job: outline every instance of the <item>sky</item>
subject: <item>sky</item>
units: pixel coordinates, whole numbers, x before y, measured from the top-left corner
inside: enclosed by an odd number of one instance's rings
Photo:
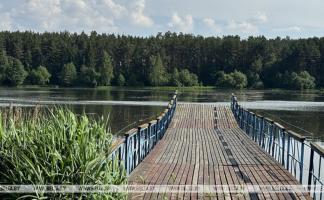
[[[94,30],[99,33],[113,33],[142,36],[148,36],[167,31],[189,33],[197,35],[208,36],[238,35],[243,37],[264,35],[269,38],[279,37],[303,38],[315,36],[319,37],[324,36],[324,0],[319,0],[0,0],[0,30],[14,31],[18,30],[22,31],[29,30],[38,32],[67,31],[79,33],[83,31],[89,33]]]

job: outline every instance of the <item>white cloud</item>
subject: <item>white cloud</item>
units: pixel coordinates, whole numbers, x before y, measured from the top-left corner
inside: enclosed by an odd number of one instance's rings
[[[210,29],[214,32],[217,33],[218,33],[222,32],[222,28],[216,24],[214,19],[210,18],[205,18],[204,20],[203,18],[203,23]]]
[[[266,13],[258,11],[254,17],[253,20],[255,23],[259,23],[262,24],[267,22],[268,20],[268,15],[267,17]]]
[[[192,32],[194,27],[194,23],[193,18],[191,15],[186,15],[182,17],[180,16],[176,13],[174,13],[172,17],[170,22],[168,24],[169,27],[174,29],[175,31],[186,32],[184,33],[191,32]]]
[[[83,31],[89,32],[93,30],[100,32],[111,32],[119,30],[117,26],[115,26],[114,20],[122,15],[123,11],[125,14],[125,8],[111,0],[69,0],[26,0],[24,4],[22,4],[16,8],[15,17],[19,21],[23,21],[25,26],[29,29],[33,29],[39,31],[48,31],[67,30],[80,32]],[[16,24],[17,27],[22,25]]]
[[[131,13],[131,18],[133,23],[136,25],[147,27],[149,27],[153,25],[154,24],[153,20],[144,13],[145,7],[146,7],[145,2],[145,0],[137,0],[135,3],[135,4]]]
[[[273,29],[274,32],[301,32],[302,29],[300,27],[296,26],[292,26],[288,27],[276,28]]]
[[[228,24],[228,28],[230,31],[234,31],[237,34],[241,34],[241,33],[250,35],[254,35],[258,33],[258,27],[251,23],[247,21],[237,22],[239,21],[231,20]]]
[[[103,0],[104,5],[112,12],[114,16],[119,17],[120,17],[126,13],[127,11],[127,9],[123,6],[114,2],[113,0]]]
[[[13,24],[11,23],[13,23],[11,18],[10,13],[6,12],[8,13],[1,13],[0,16],[0,30],[12,30],[13,28]]]
[[[61,7],[60,9],[61,1],[59,0],[26,0],[25,2],[26,10],[33,12],[38,15],[45,17],[54,16],[52,15],[59,14],[61,11]]]
[[[289,27],[289,29],[293,31],[300,32],[301,30],[301,28],[297,26],[292,26],[294,27]]]
[[[18,16],[16,17],[25,17],[33,22],[38,24],[44,29],[50,29],[55,27],[58,25],[60,16],[61,14],[61,1],[59,0],[27,0],[24,5],[17,9],[19,9],[17,14]]]

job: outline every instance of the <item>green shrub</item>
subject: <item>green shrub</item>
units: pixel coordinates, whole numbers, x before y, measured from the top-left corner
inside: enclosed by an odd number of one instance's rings
[[[109,132],[107,124],[103,119],[95,120],[84,115],[78,116],[67,109],[61,108],[56,108],[39,113],[37,109],[27,114],[19,109],[14,112],[1,112],[0,117],[0,167],[1,171],[0,184],[25,184],[29,185],[66,184],[88,185],[95,184],[121,184],[125,183],[125,173],[118,170],[112,171],[113,164],[108,158],[110,151],[112,136]],[[35,194],[25,196],[25,197],[39,199],[43,198],[54,199],[76,199],[80,198],[95,199],[101,199],[122,198],[123,194],[57,194],[43,193],[40,191]],[[11,198],[16,198],[24,195],[12,194]]]
[[[221,71],[216,74],[216,85],[220,87],[228,88],[232,88],[241,89],[246,87],[248,82],[247,83],[247,78],[245,74],[241,72],[235,70],[235,71],[228,74],[224,73],[226,72]]]
[[[253,88],[258,89],[263,88],[263,83],[261,79],[260,80],[260,75],[258,73],[250,71],[247,72],[248,86],[249,88]]]
[[[296,89],[300,90],[305,89],[311,89],[315,88],[316,84],[315,83],[315,78],[308,73],[307,71],[303,71],[299,73],[285,71],[283,74],[279,73],[276,74],[276,79],[278,83],[278,87],[280,87],[290,89]]]
[[[117,81],[117,85],[120,86],[124,86],[126,81],[124,76],[122,75],[124,74],[119,74]]]
[[[77,73],[75,65],[71,62],[66,64],[65,64],[62,69],[60,73],[60,83],[65,86],[72,86],[75,81],[77,77]]]
[[[186,69],[182,70],[181,70],[179,74],[179,81],[181,82],[182,86],[198,86],[199,84],[198,82],[198,78],[196,74],[192,73],[190,73],[190,71]]]
[[[92,68],[87,67],[84,65],[83,64],[80,70],[80,75],[79,80],[82,86],[83,85],[87,86],[96,87],[97,85],[97,80],[99,76],[99,74]]]
[[[315,88],[315,78],[312,76],[306,71],[303,71],[301,72],[295,77],[296,85],[295,85],[297,89],[311,89]]]
[[[30,74],[29,77],[32,84],[40,85],[44,85],[48,83],[50,83],[49,82],[51,75],[45,67],[41,66],[40,66],[36,68],[38,69],[33,69]]]
[[[174,68],[173,73],[171,73],[169,83],[169,85],[174,86],[180,87],[182,86],[182,82],[181,84],[179,77],[179,72],[177,68]]]

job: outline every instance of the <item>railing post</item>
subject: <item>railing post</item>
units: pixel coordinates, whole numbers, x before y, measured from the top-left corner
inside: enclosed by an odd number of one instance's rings
[[[250,127],[249,128],[250,120],[250,114],[247,110],[246,113],[246,133],[250,134],[249,133]]]
[[[166,112],[165,111],[167,122],[167,128],[168,128],[171,121],[169,120],[171,120],[170,115],[170,111],[171,107],[172,106],[168,105]]]
[[[250,113],[249,122],[249,137],[253,131],[254,127],[253,121],[254,117],[254,113],[248,112]]]
[[[129,134],[125,134],[124,137],[125,135],[125,167],[126,173],[128,176],[130,167],[129,164],[130,164],[129,157],[129,151],[128,153],[129,149]]]
[[[248,116],[246,111],[244,109],[243,111],[244,115],[243,113],[244,117],[244,128],[243,131],[244,129],[246,133],[247,129],[247,122]]]
[[[304,144],[305,146],[304,141],[303,139],[301,142],[301,156],[300,167],[300,171],[299,182],[302,183],[303,175],[304,157]]]
[[[256,115],[254,112],[252,115],[252,124],[253,122],[252,131],[252,140],[254,140],[254,136],[257,128],[256,125]]]
[[[156,127],[157,125],[156,130],[156,143],[159,139],[160,141],[161,129],[161,118],[159,117],[156,119],[157,121]]]
[[[242,117],[243,114],[241,106],[239,109],[239,125],[242,129],[242,127],[243,115]]]
[[[314,167],[314,161],[313,163],[314,155],[314,150],[311,145],[310,161],[308,173],[308,186],[310,187],[312,184],[312,179]]]
[[[253,139],[256,143],[257,142],[258,134],[259,136],[260,124],[260,120],[259,116],[256,116],[256,121],[255,119],[256,126],[255,124],[256,128],[255,133],[254,132]]]
[[[138,143],[137,142],[138,146],[138,163],[137,163],[138,165],[141,161],[141,152],[142,154],[141,149],[141,127],[138,127],[137,135]]]
[[[259,146],[262,146],[262,141],[264,124],[264,118],[265,117],[261,116],[260,126],[259,133],[260,131],[259,136],[259,142],[258,140]]]
[[[161,139],[163,137],[164,133],[165,125],[164,127],[165,123],[165,121],[164,123],[165,119],[163,113],[161,116],[161,121],[160,119],[161,126],[159,139]]]
[[[278,127],[275,126],[275,123],[273,123],[273,137],[272,141],[273,139],[272,145],[273,143],[272,148],[272,157],[275,157],[274,153],[275,151],[275,144],[277,131]]]
[[[243,118],[243,123],[242,127],[244,127],[241,129],[246,130],[246,125],[245,127],[246,123],[246,114],[243,108],[242,110],[243,116],[242,114]]]
[[[271,151],[271,147],[275,145],[271,144],[273,143],[273,138],[274,124],[272,120],[270,123],[271,126],[269,132],[270,132],[269,135],[269,141],[268,145],[269,143],[268,152],[270,155]]]
[[[233,93],[232,92],[231,103],[231,107],[232,111],[234,111],[235,101],[234,97],[235,99],[235,97]]]
[[[152,149],[154,145],[153,146],[153,142],[151,138],[152,133],[151,132],[151,124],[149,121],[147,129],[147,139],[148,147],[148,151],[151,151],[151,147]]]
[[[285,129],[283,128],[281,129],[282,133],[282,146],[283,144],[282,149],[282,165],[285,166],[285,159],[284,161],[285,157],[285,154],[284,156],[285,152]]]
[[[160,122],[159,121],[161,120],[157,119],[156,120],[155,135],[155,145],[159,139],[159,127],[160,129],[159,124]]]
[[[119,171],[122,172],[123,169],[122,166],[123,168],[122,163],[125,159],[123,158],[124,154],[123,156],[124,152],[123,153],[122,148],[119,148],[118,155],[119,153],[119,160],[118,158],[119,162],[118,160]],[[124,147],[125,148],[125,144]],[[123,150],[125,151],[125,149]]]
[[[262,139],[262,143],[261,147],[266,151],[265,142],[266,134],[270,135],[269,134],[269,127],[266,119],[264,117],[263,122],[263,128],[264,126],[263,130]]]
[[[250,114],[246,109],[245,113],[246,111],[246,130],[247,134],[250,128],[249,126],[250,122]]]
[[[253,113],[249,112],[249,130],[248,134],[250,137],[250,135],[253,130]]]
[[[157,126],[157,121],[155,120],[153,120],[149,122],[150,139],[151,145],[150,150],[154,148],[153,147],[156,145],[157,141],[157,137],[156,134],[157,134],[156,130]]]
[[[286,166],[286,168],[289,172],[289,160],[290,146],[291,137],[288,133],[287,136],[288,134],[287,139],[287,156],[286,157],[287,161]]]
[[[241,128],[244,129],[244,112],[242,106],[241,109]]]

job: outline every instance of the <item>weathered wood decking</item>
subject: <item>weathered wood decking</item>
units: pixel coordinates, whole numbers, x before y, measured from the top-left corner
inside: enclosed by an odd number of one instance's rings
[[[128,184],[165,185],[238,185],[242,184],[253,185],[299,185],[298,181],[276,161],[265,152],[239,128],[229,107],[216,107],[208,105],[183,105],[179,104],[173,119],[173,120],[163,138],[150,153],[130,175]],[[309,195],[305,195],[298,193],[268,193],[251,194],[246,195],[238,194],[199,194],[195,193],[163,194],[151,193],[130,195],[130,199],[163,199],[167,198],[178,199],[262,199],[310,199]]]

